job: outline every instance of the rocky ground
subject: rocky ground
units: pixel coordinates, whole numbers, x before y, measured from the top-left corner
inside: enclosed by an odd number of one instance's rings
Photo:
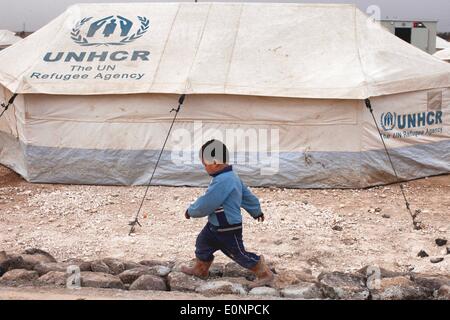
[[[436,285],[425,290],[423,285],[416,281],[417,275],[438,277],[441,285],[450,275],[450,258],[448,244],[436,243],[436,239],[447,240],[450,235],[450,175],[407,182],[406,191],[413,210],[420,209],[419,218],[425,227],[421,230],[413,230],[410,217],[405,209],[398,186],[394,185],[363,190],[305,190],[254,188],[254,192],[260,197],[267,219],[265,223],[258,223],[246,215],[244,219],[244,240],[249,250],[263,253],[282,279],[297,274],[293,279],[287,280],[272,291],[273,297],[290,295],[284,291],[289,287],[303,285],[324,297],[334,297],[323,283],[329,281],[358,284],[367,289],[366,275],[356,272],[369,264],[393,271],[396,276],[385,281],[387,286],[417,287],[415,293],[422,292],[428,299],[439,293]],[[185,188],[151,187],[140,220],[142,225],[132,236],[128,236],[129,222],[135,214],[144,191],[144,187],[125,187],[30,184],[8,169],[0,166],[0,250],[6,251],[4,259],[14,253],[18,254],[29,248],[37,248],[47,251],[58,261],[76,258],[88,263],[107,257],[134,262],[157,260],[164,265],[170,262],[176,266],[182,261],[188,261],[192,258],[196,235],[204,224],[203,220],[185,220],[183,214],[188,204],[203,192],[203,188]],[[16,298],[19,292],[30,294],[26,287],[33,284],[46,274],[28,265],[23,288],[10,290]],[[236,290],[237,294],[248,293],[244,283],[234,277],[231,282],[226,275],[215,280],[223,290]],[[149,273],[144,275],[162,278],[169,295],[174,294],[169,280],[170,276]],[[225,267],[229,261],[219,252],[216,259],[218,268]],[[193,290],[202,296],[209,296],[208,282],[202,288]],[[360,298],[373,297],[372,291],[362,289]],[[177,293],[186,298],[193,297],[192,291]],[[120,277],[100,269],[94,269],[114,277]],[[125,289],[132,284],[120,280]],[[5,287],[1,287],[0,298],[4,297]],[[62,283],[62,274],[54,275]],[[57,272],[65,272],[60,265]],[[178,274],[170,268],[173,277]]]

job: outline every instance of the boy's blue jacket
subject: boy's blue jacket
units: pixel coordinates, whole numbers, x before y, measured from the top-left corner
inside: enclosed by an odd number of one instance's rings
[[[262,215],[260,203],[258,199],[232,170],[232,166],[229,166],[224,169],[214,174],[211,182],[205,194],[196,200],[188,209],[188,213],[190,217],[197,218],[208,216],[208,221],[215,226],[220,227],[224,227],[232,225],[238,225],[242,223],[241,207],[245,209],[253,218],[257,218]]]

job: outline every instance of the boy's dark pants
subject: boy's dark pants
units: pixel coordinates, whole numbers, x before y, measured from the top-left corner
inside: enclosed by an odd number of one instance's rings
[[[256,254],[246,251],[243,244],[242,235],[242,228],[235,230],[219,232],[217,227],[209,223],[208,222],[198,236],[196,242],[196,250],[195,252],[197,259],[208,263],[214,259],[214,253],[219,250],[220,250],[226,255],[244,268],[250,269],[256,266],[260,258]]]

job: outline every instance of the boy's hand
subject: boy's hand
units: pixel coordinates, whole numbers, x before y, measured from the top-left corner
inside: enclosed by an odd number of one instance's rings
[[[257,222],[264,222],[265,219],[264,214],[262,214],[256,218],[255,219],[259,221]]]
[[[187,209],[185,213],[185,218],[188,219],[190,219],[190,216]]]

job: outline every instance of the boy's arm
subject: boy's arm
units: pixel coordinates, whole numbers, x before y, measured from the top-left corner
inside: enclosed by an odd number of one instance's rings
[[[256,219],[264,215],[261,209],[260,203],[258,199],[248,188],[243,182],[242,185],[242,202],[241,206],[254,218]]]
[[[207,216],[213,213],[216,209],[220,207],[228,196],[231,191],[231,186],[226,183],[221,183],[220,179],[215,179],[209,186],[205,194],[197,199],[192,205],[188,208],[187,213],[189,217],[198,218]]]

